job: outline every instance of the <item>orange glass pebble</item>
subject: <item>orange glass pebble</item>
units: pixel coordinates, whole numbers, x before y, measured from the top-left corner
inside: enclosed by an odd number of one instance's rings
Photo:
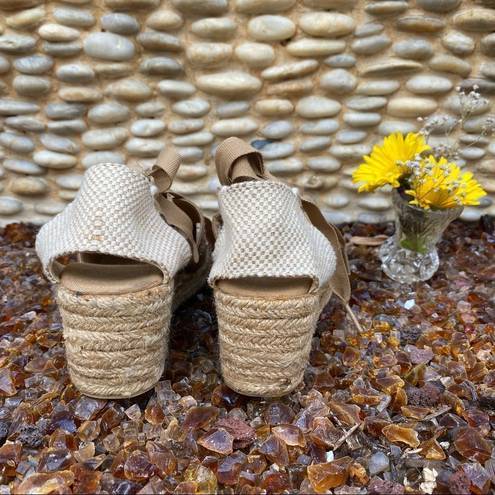
[[[338,487],[346,483],[349,476],[349,468],[352,462],[351,457],[344,457],[334,461],[320,464],[314,464],[307,467],[308,476],[310,483],[317,493],[325,493],[330,489]]]
[[[382,431],[384,436],[390,441],[394,443],[404,443],[411,447],[415,448],[419,446],[420,442],[418,438],[418,433],[414,430],[412,428],[400,426],[401,425],[392,424],[391,425],[385,426]]]

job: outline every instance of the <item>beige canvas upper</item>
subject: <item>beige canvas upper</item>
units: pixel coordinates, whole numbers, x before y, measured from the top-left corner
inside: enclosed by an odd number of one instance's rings
[[[221,187],[218,195],[220,212],[223,224],[219,232],[213,255],[214,262],[208,282],[213,285],[218,279],[234,279],[246,277],[310,277],[314,282],[314,290],[322,286],[331,278],[336,268],[336,260],[335,253],[329,241],[308,219],[302,209],[299,197],[290,187],[282,183],[270,181],[247,181]]]
[[[41,228],[36,240],[36,250],[42,262],[45,273],[51,281],[58,281],[54,263],[60,256],[83,252],[103,253],[137,260],[157,266],[163,273],[166,281],[187,264],[191,257],[191,249],[184,237],[162,219],[155,208],[149,182],[144,175],[121,164],[103,163],[91,167],[86,173],[81,187],[74,201],[61,213]]]

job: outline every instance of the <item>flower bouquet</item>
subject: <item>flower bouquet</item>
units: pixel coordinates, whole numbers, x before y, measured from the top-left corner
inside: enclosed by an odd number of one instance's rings
[[[471,172],[463,172],[455,162],[437,152],[429,146],[426,139],[428,132],[403,134],[398,133],[392,134],[384,139],[383,144],[375,146],[370,154],[364,157],[364,162],[353,172],[353,181],[360,184],[358,192],[372,192],[379,188],[387,186],[392,188],[393,203],[396,214],[396,234],[381,246],[380,255],[385,273],[393,279],[402,282],[410,282],[429,279],[437,271],[439,263],[438,255],[435,247],[448,224],[460,215],[464,205],[478,205],[480,198],[486,194]]]

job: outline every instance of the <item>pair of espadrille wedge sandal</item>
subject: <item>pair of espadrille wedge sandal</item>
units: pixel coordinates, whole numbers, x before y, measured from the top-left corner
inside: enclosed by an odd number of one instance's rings
[[[68,367],[73,384],[85,395],[100,398],[127,398],[146,392],[160,380],[167,359],[169,324],[174,308],[198,291],[207,279],[214,290],[218,318],[221,368],[225,384],[244,395],[265,397],[281,396],[293,390],[302,380],[319,314],[333,292],[346,304],[351,294],[343,240],[338,230],[327,222],[314,204],[301,198],[291,187],[270,177],[259,152],[237,138],[229,138],[218,147],[216,153],[217,172],[222,186],[218,194],[220,213],[210,222],[193,203],[170,190],[181,159],[176,152],[168,149],[161,154],[156,165],[144,174],[121,164],[105,163],[93,166],[86,173],[78,196],[63,212],[41,228],[37,238],[36,247],[47,277],[58,285],[57,298],[63,322]],[[157,189],[153,197],[151,183]]]

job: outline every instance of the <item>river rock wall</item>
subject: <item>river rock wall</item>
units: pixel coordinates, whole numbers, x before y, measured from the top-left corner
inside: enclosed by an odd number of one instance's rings
[[[488,194],[480,208],[467,208],[462,217],[473,221],[486,213],[495,214],[495,143],[483,134],[495,90],[495,2],[491,0],[381,0],[69,0],[63,1],[0,0],[0,223],[21,219],[42,222],[63,209],[75,196],[85,169],[101,161],[150,164],[164,146],[176,145],[185,159],[173,188],[195,199],[209,214],[215,212],[217,183],[212,156],[217,143],[230,134],[244,138],[261,150],[271,172],[289,181],[319,202],[329,219],[337,223],[358,219],[374,223],[391,217],[389,194],[359,195],[349,176],[364,154],[388,132],[419,130],[419,118],[438,113],[445,128],[460,111],[456,87],[470,89],[476,85],[489,102],[478,107],[458,133],[446,139],[442,125],[435,130],[432,143],[459,142],[465,167],[477,173]]]

